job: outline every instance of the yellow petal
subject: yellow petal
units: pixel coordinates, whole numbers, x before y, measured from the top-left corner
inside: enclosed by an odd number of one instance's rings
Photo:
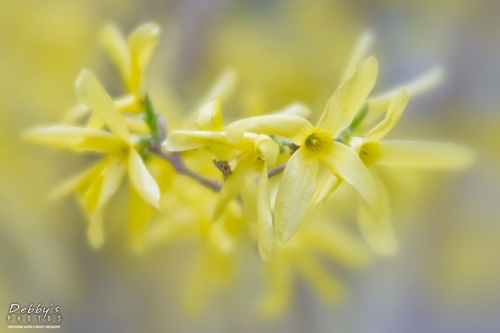
[[[456,144],[448,143],[422,142],[420,141],[384,141],[380,143],[380,154],[375,163],[382,165],[400,167],[427,168],[445,169],[462,168],[471,165],[474,159],[474,154],[470,149]]]
[[[100,209],[93,212],[91,216],[89,225],[87,231],[87,238],[91,247],[95,249],[99,249],[103,244],[105,239],[102,212]]]
[[[148,23],[141,26],[131,33],[128,39],[128,44],[130,52],[130,61],[131,71],[129,79],[127,83],[128,88],[131,93],[138,93],[142,80],[143,74],[149,62],[153,52],[158,42],[160,33],[160,29],[158,25],[152,23]]]
[[[370,31],[365,31],[360,37],[357,43],[354,51],[351,57],[348,65],[346,68],[343,80],[344,81],[346,80],[352,75],[360,61],[365,57],[368,51],[372,46],[375,39],[374,34]]]
[[[169,133],[167,139],[164,144],[165,148],[170,151],[181,151],[201,148],[215,143],[222,143],[226,141],[225,134],[221,132],[201,131],[174,131]]]
[[[317,127],[325,131],[330,132],[334,137],[349,125],[354,117],[366,101],[365,100],[375,84],[378,72],[378,65],[377,60],[373,57],[369,57],[358,65],[355,72],[344,82],[330,98],[328,102],[325,110],[318,122]]]
[[[110,133],[105,131],[91,128],[63,125],[52,125],[54,126],[40,127],[29,130],[23,133],[23,137],[30,141],[55,147],[69,149],[77,151],[113,152],[122,147],[123,143]]]
[[[291,115],[295,115],[299,116],[303,118],[307,118],[310,116],[311,112],[309,108],[304,105],[296,102],[289,105],[282,109],[275,112],[276,114]]]
[[[245,132],[249,132],[263,134],[276,134],[290,139],[300,133],[306,135],[311,131],[313,127],[308,120],[296,115],[290,114],[275,114],[273,115],[259,116],[242,119],[226,126],[226,133],[229,142],[238,142],[242,137]]]
[[[315,200],[315,205],[317,205],[327,198],[330,194],[334,192],[342,182],[342,179],[332,174],[327,178],[327,179],[322,185]]]
[[[298,271],[301,273],[311,281],[311,285],[315,288],[318,296],[326,300],[339,300],[345,296],[345,288],[337,278],[328,272],[311,256],[309,256],[305,253],[301,253],[294,256],[294,263],[297,267]]]
[[[119,111],[117,110],[113,101],[104,88],[93,73],[87,70],[83,70],[76,82],[76,90],[79,101],[86,106],[97,116],[104,122],[111,132],[126,142],[130,142],[130,136],[123,117]]]
[[[118,188],[124,176],[126,169],[126,167],[122,160],[114,157],[110,157],[107,162],[106,170],[96,178],[95,178],[90,187],[83,198],[84,206],[92,213],[98,210],[101,210]]]
[[[307,205],[313,194],[316,186],[316,178],[319,164],[316,159],[307,159],[299,148],[288,161],[281,180],[275,203],[275,230],[277,235],[281,241],[285,242],[289,240],[297,230],[301,221]]]
[[[150,218],[154,211],[147,205],[135,189],[134,187],[130,187],[129,196],[129,208],[128,206],[129,216],[130,237],[132,250],[136,253],[142,253],[145,247],[145,238],[144,231],[147,224]]]
[[[100,129],[104,127],[105,125],[103,121],[96,115],[92,113],[87,124],[87,127],[96,129]]]
[[[126,165],[123,160],[113,157],[109,159],[108,165],[104,173],[104,177],[99,197],[98,204],[98,208],[102,207],[106,204],[116,191],[121,183],[125,174],[126,170]]]
[[[234,88],[236,84],[237,78],[236,73],[232,70],[226,70],[219,74],[218,76],[207,90],[203,96],[198,103],[198,106],[202,106],[207,104],[216,100],[220,102],[220,103],[224,103],[230,95]]]
[[[300,236],[303,241],[307,242],[308,246],[318,252],[327,255],[333,260],[349,266],[357,267],[366,265],[369,261],[370,257],[366,247],[356,239],[348,234],[332,223],[321,223],[302,229]]]
[[[363,140],[363,143],[373,142],[377,142],[384,138],[387,133],[395,126],[401,117],[405,109],[408,102],[409,97],[406,91],[404,89],[392,99],[387,112],[385,118],[371,130],[367,133]]]
[[[275,164],[280,151],[278,144],[272,139],[265,135],[259,135],[256,141],[256,150],[260,158],[264,160],[266,164],[271,166]]]
[[[270,204],[270,196],[267,172],[267,168],[264,164],[261,169],[257,191],[257,211],[258,233],[258,238],[259,252],[262,260],[270,260],[274,247],[274,236],[273,223]]]
[[[205,130],[206,131],[223,131],[223,122],[222,117],[221,106],[218,101],[213,101],[201,107],[200,111],[196,120],[196,127],[201,131]]]
[[[181,151],[201,148],[215,144],[224,146],[232,149],[236,149],[251,154],[256,154],[256,144],[259,138],[258,135],[251,133],[245,133],[244,137],[237,143],[230,143],[227,141],[225,133],[221,132],[201,131],[174,131],[169,134],[166,141],[162,144],[168,151]]]
[[[373,177],[377,185],[381,200],[380,201],[380,213],[377,217],[368,206],[365,201],[359,199],[358,208],[358,222],[361,233],[369,246],[372,247],[375,252],[381,255],[392,255],[397,252],[397,243],[393,228],[389,199],[386,191],[375,170],[371,169]]]
[[[101,44],[117,67],[125,82],[130,75],[130,57],[127,45],[125,40],[123,36],[116,26],[112,25],[106,25],[102,30],[100,36],[100,40]]]
[[[255,157],[247,155],[239,159],[237,164],[233,171],[227,178],[222,189],[217,198],[214,211],[213,218],[214,221],[218,219],[222,214],[229,203],[238,196],[245,186],[248,178],[254,171],[252,167],[256,161]]]
[[[377,216],[380,208],[380,200],[378,190],[371,174],[361,160],[358,154],[346,146],[335,141],[332,153],[322,158],[322,162],[329,168],[332,173],[337,175],[352,186],[367,203]]]
[[[131,183],[140,196],[149,206],[159,209],[160,191],[157,184],[148,171],[141,158],[137,152],[132,148],[129,153],[128,168],[129,178]]]
[[[82,196],[89,188],[93,180],[100,176],[105,169],[108,164],[108,159],[109,158],[105,157],[96,164],[89,169],[66,181],[51,192],[49,196],[53,200],[57,200],[61,198],[74,192],[79,192]]]
[[[214,81],[204,94],[202,98],[197,102],[192,114],[188,118],[181,126],[182,129],[191,129],[197,118],[202,107],[213,101],[217,101],[222,104],[227,100],[231,93],[234,89],[236,82],[236,75],[234,71],[230,70],[226,70],[219,75]]]
[[[412,98],[431,90],[441,82],[443,77],[443,70],[440,66],[427,72],[413,80],[390,90],[390,91],[369,99],[368,104],[368,111],[367,120],[373,119],[385,113],[392,99],[403,89],[407,90],[408,95]]]
[[[270,316],[283,312],[286,307],[290,305],[293,291],[292,285],[293,281],[292,277],[292,272],[289,261],[285,258],[278,258],[282,260],[273,260],[266,263],[265,268],[265,272],[268,289],[267,293],[263,296],[259,302],[259,311],[264,314]]]

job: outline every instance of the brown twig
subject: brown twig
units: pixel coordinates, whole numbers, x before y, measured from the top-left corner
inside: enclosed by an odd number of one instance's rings
[[[273,168],[268,171],[268,178],[274,177],[275,176],[283,172],[287,164],[287,162],[285,162]]]
[[[177,152],[170,153],[163,150],[160,142],[151,141],[148,146],[149,151],[154,154],[158,156],[171,163],[175,169],[177,173],[187,176],[195,180],[201,184],[211,189],[216,192],[220,192],[222,185],[215,180],[209,179],[203,176],[188,168],[183,162],[181,154]]]

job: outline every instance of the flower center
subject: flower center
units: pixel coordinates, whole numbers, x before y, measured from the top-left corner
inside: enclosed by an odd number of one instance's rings
[[[306,149],[303,151],[311,157],[318,158],[323,156],[331,152],[333,148],[333,137],[329,133],[316,129],[314,129],[305,139],[302,147]]]
[[[378,142],[371,142],[364,144],[360,147],[359,154],[360,157],[364,164],[368,166],[374,164],[379,156],[380,154],[380,146]]]

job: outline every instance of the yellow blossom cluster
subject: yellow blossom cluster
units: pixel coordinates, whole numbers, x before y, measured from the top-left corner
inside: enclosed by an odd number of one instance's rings
[[[160,28],[155,24],[145,24],[136,29],[126,40],[114,26],[103,29],[101,41],[121,74],[126,90],[125,96],[111,97],[95,75],[84,69],[76,81],[76,93],[80,104],[68,113],[63,124],[31,129],[24,134],[28,140],[59,148],[100,154],[100,158],[94,165],[56,189],[54,197],[76,193],[89,220],[87,237],[92,247],[100,248],[105,240],[104,209],[127,175],[129,196],[128,213],[132,249],[141,251],[152,244],[194,238],[199,246],[186,293],[185,304],[192,309],[199,308],[208,286],[229,280],[240,248],[249,241],[258,243],[258,252],[263,260],[269,289],[260,305],[265,313],[275,313],[287,306],[292,293],[292,278],[294,271],[300,272],[317,288],[319,295],[335,299],[342,295],[342,285],[318,262],[318,255],[355,267],[368,263],[370,256],[364,242],[378,254],[394,254],[398,248],[392,225],[389,199],[376,167],[457,168],[467,166],[473,160],[470,151],[456,144],[392,140],[384,139],[401,118],[410,97],[425,91],[437,83],[441,72],[433,71],[406,85],[375,97],[369,96],[377,80],[378,62],[374,57],[364,57],[372,41],[369,33],[361,38],[338,89],[333,93],[315,126],[308,119],[312,111],[297,102],[269,114],[241,119],[228,124],[223,123],[222,107],[232,81],[227,75],[217,82],[192,114],[178,113],[186,119],[186,123],[173,126],[166,115],[155,109],[144,87],[144,74],[159,38]],[[353,188],[357,198],[357,218],[363,242],[341,229],[333,218],[316,214],[318,204],[324,202],[343,182]]]

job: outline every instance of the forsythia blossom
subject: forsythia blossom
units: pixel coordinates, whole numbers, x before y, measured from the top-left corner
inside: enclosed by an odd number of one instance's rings
[[[187,306],[192,309],[199,308],[202,295],[211,283],[224,280],[231,276],[238,246],[246,236],[258,243],[258,252],[263,260],[270,289],[260,304],[264,312],[273,313],[282,310],[290,300],[292,272],[297,271],[306,276],[325,298],[339,298],[342,286],[319,265],[315,254],[325,255],[346,265],[360,266],[370,259],[363,243],[343,232],[333,219],[314,217],[315,208],[344,182],[354,189],[358,197],[357,218],[362,235],[368,245],[379,254],[393,254],[397,248],[393,228],[388,194],[377,172],[377,166],[432,168],[453,168],[467,166],[473,160],[470,150],[454,144],[385,140],[385,136],[397,124],[410,98],[430,88],[438,79],[434,72],[402,87],[375,98],[369,97],[378,76],[378,61],[372,56],[362,60],[371,38],[365,36],[353,56],[338,89],[333,93],[315,126],[308,119],[311,110],[297,102],[271,114],[240,119],[225,125],[221,108],[233,80],[233,74],[225,74],[209,91],[191,115],[183,115],[188,125],[170,129],[163,114],[155,109],[143,87],[146,68],[159,37],[159,26],[148,23],[138,28],[125,40],[115,27],[109,26],[102,31],[101,41],[119,70],[127,91],[123,97],[112,98],[91,71],[83,70],[76,82],[76,93],[80,103],[70,125],[57,125],[32,129],[25,133],[26,139],[50,146],[103,155],[96,164],[58,189],[57,196],[76,192],[89,219],[88,240],[95,249],[104,243],[104,208],[118,189],[127,173],[129,181],[129,219],[132,247],[140,251],[148,244],[192,237],[198,240],[200,247],[185,298]],[[82,118],[88,110],[91,117],[82,125]]]

